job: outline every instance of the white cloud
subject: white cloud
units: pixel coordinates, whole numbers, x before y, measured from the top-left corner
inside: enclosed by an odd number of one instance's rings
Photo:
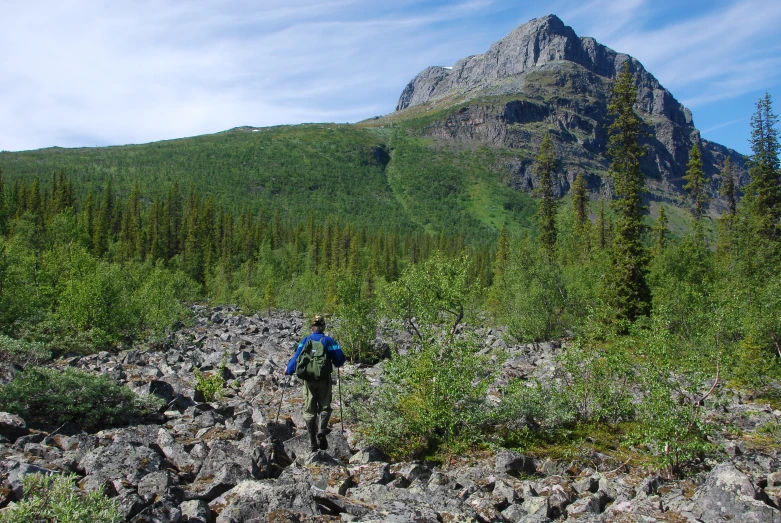
[[[219,131],[238,125],[269,125],[318,121],[352,121],[391,111],[406,82],[427,65],[450,65],[464,56],[483,52],[517,24],[553,11],[580,34],[591,36],[619,51],[633,54],[685,103],[700,107],[779,81],[779,48],[764,49],[781,21],[781,3],[762,0],[729,0],[726,6],[673,23],[649,27],[648,13],[658,12],[660,3],[647,0],[557,0],[553,3],[531,2],[521,5],[511,0],[266,0],[193,0],[185,3],[147,0],[82,0],[74,2],[5,0],[0,24],[0,149],[16,150],[54,145],[69,146],[143,142]]]
[[[620,0],[598,0],[588,5],[597,4],[607,14],[617,9],[624,14],[623,23],[612,24],[612,16],[590,17],[580,10],[576,11],[587,30],[602,43],[639,59],[668,89],[694,107],[739,96],[757,89],[757,85],[769,85],[781,79],[779,50],[775,36],[781,23],[781,3],[762,0],[732,0],[720,8],[714,7],[706,12],[659,27],[649,28],[647,21],[653,9],[641,0],[633,0],[634,9],[626,8],[627,3]],[[775,42],[768,49],[768,42]]]
[[[446,40],[435,42],[442,29],[429,26],[468,15],[489,7],[492,0],[470,0],[404,13],[396,2],[368,10],[362,0],[329,1],[299,0],[252,2],[100,2],[93,0],[73,4],[59,2],[11,3],[0,20],[0,49],[14,49],[0,64],[0,149],[14,150],[52,145],[84,145],[137,142],[212,132],[241,124],[266,125],[312,121],[355,121],[384,111],[374,95],[380,87],[399,94],[404,82],[412,77],[405,54],[425,61],[442,55]],[[385,101],[384,113],[392,110],[395,99]]]

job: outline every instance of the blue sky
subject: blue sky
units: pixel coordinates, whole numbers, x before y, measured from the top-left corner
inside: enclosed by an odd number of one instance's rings
[[[0,150],[21,150],[52,146],[74,147],[137,143],[216,132],[240,125],[261,126],[325,121],[352,122],[392,111],[405,84],[427,65],[450,65],[464,56],[482,53],[493,43],[527,20],[554,12],[580,36],[592,36],[608,47],[636,56],[694,115],[694,120],[704,137],[748,154],[749,121],[756,100],[767,91],[776,101],[776,113],[781,105],[781,2],[766,0],[617,0],[549,1],[465,0],[446,1],[378,0],[176,0],[92,1],[4,0],[0,22]]]

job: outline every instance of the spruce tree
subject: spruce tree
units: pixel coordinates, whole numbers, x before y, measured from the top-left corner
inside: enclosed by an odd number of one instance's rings
[[[0,169],[0,235],[4,235],[6,231],[7,227],[7,213],[8,207],[6,201],[6,197],[3,180],[2,173],[2,169]]]
[[[724,165],[721,172],[721,179],[720,194],[724,197],[727,207],[725,214],[732,216],[734,216],[736,212],[737,202],[737,189],[734,176],[731,158],[728,156],[725,161]]]
[[[659,215],[652,228],[653,242],[653,249],[654,257],[663,251],[667,244],[668,222],[666,215],[665,207],[661,204],[659,211]]]
[[[609,114],[615,118],[609,128],[608,154],[611,158],[610,173],[613,178],[616,198],[611,202],[616,215],[616,227],[611,250],[611,270],[607,297],[617,320],[630,322],[649,311],[650,301],[650,292],[645,279],[646,267],[646,254],[642,241],[644,230],[642,218],[645,208],[642,201],[645,178],[640,166],[640,160],[645,151],[639,140],[645,135],[642,121],[632,109],[637,101],[637,90],[627,61],[623,68],[616,78],[611,102],[608,107]]]
[[[103,192],[103,196],[95,223],[93,235],[93,248],[96,255],[101,256],[105,255],[112,240],[112,228],[114,209],[113,191],[110,178]]]
[[[683,188],[689,192],[692,205],[692,214],[695,220],[699,222],[702,218],[705,212],[705,207],[710,199],[705,190],[707,182],[703,168],[700,149],[696,142],[692,147],[686,173],[684,179],[687,183]]]
[[[552,254],[555,249],[557,235],[555,226],[556,202],[553,192],[553,182],[552,177],[556,167],[556,159],[550,139],[549,134],[546,133],[537,156],[535,167],[539,185],[538,192],[541,198],[538,210],[537,217],[540,228],[540,242],[547,252]]]
[[[504,274],[509,258],[509,250],[510,250],[508,233],[505,222],[503,224],[499,236],[497,244],[497,249],[494,264],[494,282],[501,280]]]
[[[576,223],[579,228],[583,227],[587,219],[588,213],[588,193],[585,179],[582,173],[579,173],[576,178],[572,186],[572,201],[576,219]]]
[[[755,230],[765,238],[781,239],[781,182],[781,173],[779,169],[779,155],[780,149],[777,125],[778,117],[773,113],[771,96],[767,94],[755,104],[757,109],[751,120],[751,152],[749,173],[750,182],[744,189],[744,203],[747,216],[752,223]]]
[[[596,225],[597,229],[597,242],[601,250],[604,250],[607,246],[607,224],[605,207],[605,203],[604,199],[600,199],[600,207],[597,214],[597,221]]]

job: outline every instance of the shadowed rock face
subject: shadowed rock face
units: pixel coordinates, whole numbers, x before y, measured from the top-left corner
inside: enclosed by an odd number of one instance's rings
[[[425,134],[438,140],[487,143],[493,146],[536,151],[542,138],[540,123],[553,130],[552,139],[563,164],[556,189],[560,196],[566,193],[578,172],[586,174],[592,190],[598,191],[604,183],[599,172],[608,170],[609,161],[606,155],[608,117],[607,108],[614,78],[628,62],[638,90],[636,109],[649,126],[648,152],[643,165],[653,199],[679,199],[692,144],[697,143],[702,151],[704,169],[711,181],[708,191],[715,200],[714,209],[720,211],[718,174],[727,156],[731,156],[742,184],[747,181],[742,157],[737,152],[701,139],[690,112],[633,57],[613,50],[588,37],[579,37],[556,16],[551,15],[523,24],[491,46],[486,53],[460,59],[452,68],[430,67],[421,72],[406,86],[395,109],[400,112],[420,106],[438,109],[460,104],[458,112],[430,125]],[[516,188],[530,190],[537,186],[534,177],[522,164],[511,173]]]

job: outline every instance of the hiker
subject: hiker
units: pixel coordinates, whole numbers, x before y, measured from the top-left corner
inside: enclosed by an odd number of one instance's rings
[[[326,450],[328,445],[326,436],[329,432],[328,425],[332,410],[331,406],[332,392],[331,370],[333,366],[340,367],[345,364],[346,359],[340,347],[334,339],[324,334],[325,326],[325,320],[321,315],[315,315],[311,323],[312,334],[305,337],[299,344],[295,354],[288,364],[285,370],[286,375],[295,374],[304,381],[303,389],[304,399],[303,417],[306,423],[312,452],[319,450]]]

